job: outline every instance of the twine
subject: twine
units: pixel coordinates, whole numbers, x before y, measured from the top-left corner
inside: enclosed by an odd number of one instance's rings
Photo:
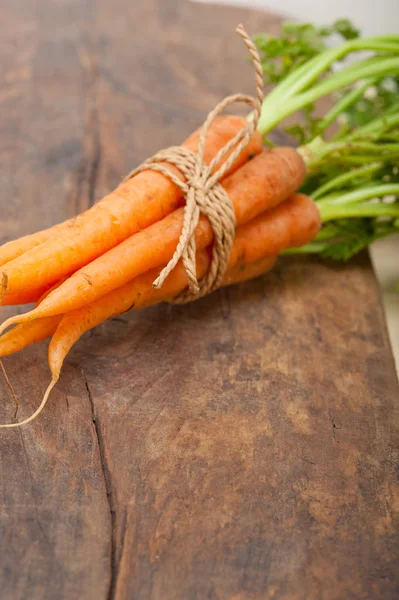
[[[149,169],[162,173],[181,189],[185,201],[183,227],[174,255],[152,285],[157,289],[161,288],[165,280],[181,258],[188,277],[188,289],[173,299],[172,303],[186,303],[202,297],[220,287],[227,267],[235,235],[235,215],[232,203],[227,193],[219,182],[248,144],[256,129],[260,115],[263,98],[263,76],[261,63],[256,47],[242,26],[238,25],[236,31],[246,46],[253,61],[256,85],[256,97],[240,94],[231,95],[222,100],[208,115],[201,130],[197,153],[181,146],[175,146],[162,150],[126,175],[125,181],[139,173]],[[242,102],[252,107],[253,115],[246,126],[219,151],[208,166],[204,161],[204,149],[208,131],[214,121],[227,107],[237,102]],[[213,230],[214,238],[211,263],[207,274],[198,282],[196,274],[196,253],[195,232],[201,212],[207,217]],[[169,163],[177,167],[184,177],[184,182],[170,170],[164,162]],[[222,163],[224,156],[234,148],[226,161]]]

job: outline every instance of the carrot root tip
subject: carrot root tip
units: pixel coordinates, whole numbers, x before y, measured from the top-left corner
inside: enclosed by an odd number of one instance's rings
[[[0,428],[4,428],[19,427],[28,423],[32,421],[37,418],[40,413],[41,413],[47,402],[51,392],[54,387],[59,379],[59,375],[53,374],[51,381],[45,392],[41,402],[39,406],[33,414],[29,417],[22,421],[15,423],[0,424]]]
[[[34,320],[36,318],[36,314],[33,310],[21,315],[15,315],[5,320],[0,326],[0,335],[2,335],[6,329],[13,325],[24,323]]]

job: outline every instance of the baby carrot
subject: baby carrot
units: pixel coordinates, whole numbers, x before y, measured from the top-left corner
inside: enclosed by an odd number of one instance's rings
[[[179,238],[183,221],[183,209],[179,209],[160,221],[126,240],[73,275],[46,298],[37,309],[8,321],[0,327],[0,332],[11,323],[27,321],[34,318],[68,312],[91,302],[131,280],[140,274],[169,261],[173,254]],[[305,174],[305,169],[302,159],[293,148],[277,148],[258,155],[223,182],[234,206],[238,226],[247,222],[255,216],[283,201],[299,187]],[[212,240],[212,229],[206,217],[202,216],[195,233],[197,249],[205,248]],[[281,240],[280,249],[287,246],[286,240]],[[275,245],[279,246],[278,239],[273,238]],[[278,249],[270,254],[278,254]]]
[[[26,323],[20,324],[5,333],[0,339],[0,356],[5,356],[17,352],[30,345],[40,341],[44,340],[53,335],[62,318],[62,315],[56,315],[51,317],[46,317]]]
[[[75,220],[75,218],[69,220],[46,229],[39,231],[35,233],[26,235],[6,243],[0,246],[0,265],[2,266],[20,256],[32,248],[37,246],[45,242],[52,237],[62,232],[62,230],[68,227],[72,227]]]
[[[229,264],[251,263],[266,255],[276,255],[286,248],[299,247],[310,242],[318,233],[321,225],[319,209],[313,201],[308,196],[298,193],[279,205],[257,217],[248,223],[237,228]]]
[[[163,175],[153,171],[145,171],[125,181],[111,193],[84,213],[76,217],[71,224],[39,245],[32,248],[21,256],[7,263],[3,268],[3,279],[7,277],[7,294],[13,295],[32,287],[43,286],[73,272],[115,246],[128,237],[164,217],[176,208],[181,198],[181,189]],[[221,148],[238,133],[246,123],[246,119],[236,116],[227,116],[216,119],[210,128],[206,140],[204,160],[209,163]],[[257,131],[248,145],[235,162],[232,169],[233,171],[246,162],[248,158],[260,152],[262,147],[262,139]],[[199,131],[197,131],[182,145],[194,151],[198,148]],[[178,176],[179,170],[171,168]]]
[[[20,305],[33,303],[38,301],[38,300],[42,295],[43,289],[36,290],[34,289],[4,297],[1,306],[12,305]]]
[[[54,286],[49,285],[36,289],[31,289],[24,292],[19,293],[3,297],[2,306],[11,305],[20,305],[34,303],[38,303],[44,296],[49,294],[53,289],[61,283],[57,282]]]
[[[35,289],[27,290],[28,291],[4,297],[3,300],[2,305],[18,305],[34,303],[37,305],[47,296],[60,285],[64,282],[66,278],[61,279],[52,285],[47,285],[43,287]]]
[[[115,290],[95,302],[70,313],[63,319],[65,334],[72,346],[72,340],[77,339],[88,329],[105,320],[125,311],[134,303],[136,308],[172,295],[182,289],[187,281],[181,263],[167,279],[161,290],[153,290],[152,283],[162,268],[157,268],[137,278],[121,288]],[[274,251],[276,247],[270,247],[272,222],[267,212],[237,230],[230,263],[235,265],[228,269],[223,285],[228,285],[254,278],[271,269],[276,260],[275,256],[262,256],[265,251]],[[282,236],[283,241],[293,246],[305,244],[312,239],[318,230],[319,217],[313,204],[305,197],[298,194],[275,209],[274,218],[277,224],[274,234]],[[18,325],[0,337],[0,356],[5,356],[53,335],[62,318],[62,314],[49,317],[44,317]],[[207,253],[201,252],[196,260],[199,278],[205,273],[208,262]],[[303,214],[307,214],[304,226],[296,227]],[[262,258],[247,262],[258,256]],[[75,327],[76,322],[79,326],[77,331]]]

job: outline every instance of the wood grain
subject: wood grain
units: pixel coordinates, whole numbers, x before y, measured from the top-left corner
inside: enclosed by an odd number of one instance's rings
[[[223,291],[187,307],[158,306],[105,324],[84,338],[72,352],[55,393],[42,417],[26,428],[1,432],[0,571],[2,598],[139,600],[388,599],[399,595],[397,567],[399,494],[397,477],[398,437],[398,385],[376,284],[367,256],[345,266],[287,259],[268,277]],[[151,0],[141,3],[65,0],[5,0],[0,8],[3,31],[0,46],[0,162],[2,235],[4,240],[75,214],[115,186],[131,167],[161,147],[180,142],[222,96],[233,91],[252,92],[252,75],[233,29],[242,20],[250,32],[278,30],[278,18],[244,10],[193,4],[179,0]],[[20,417],[32,413],[48,380],[45,343],[4,361],[21,403]],[[1,384],[1,421],[10,419],[14,408],[5,384]]]

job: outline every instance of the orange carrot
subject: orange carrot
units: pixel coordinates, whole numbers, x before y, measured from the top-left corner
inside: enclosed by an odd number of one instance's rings
[[[12,323],[26,321],[43,316],[65,313],[90,303],[114,289],[123,285],[142,273],[170,261],[179,238],[183,221],[183,209],[179,209],[167,217],[126,240],[73,275],[46,298],[37,309],[8,321],[0,327],[0,332]],[[301,158],[293,148],[278,148],[260,154],[228,178],[223,184],[230,197],[234,207],[238,226],[247,222],[258,214],[281,202],[296,190],[301,183],[305,174],[305,168]],[[206,217],[202,216],[195,234],[197,248],[202,249],[212,241],[212,229]],[[276,239],[275,244],[278,249],[269,254],[276,254],[289,244],[284,240]]]
[[[32,344],[46,339],[54,333],[63,315],[54,315],[56,316],[46,317],[17,325],[0,337],[0,356],[5,356],[19,351]],[[46,290],[42,290],[42,293],[36,293],[36,298],[25,302],[37,301],[36,306],[53,290],[62,282],[59,282]],[[19,305],[19,302],[14,303]]]
[[[312,241],[319,231],[321,224],[319,209],[313,201],[308,196],[298,193],[279,205],[257,217],[248,223],[237,228],[236,234],[230,258],[229,265],[243,263],[251,263],[267,255],[271,256],[276,255],[286,248],[299,247]]]
[[[1,305],[3,306],[20,305],[33,303],[37,302],[42,294],[42,289],[37,290],[29,290],[23,294],[23,292],[8,296],[4,297]]]
[[[51,236],[48,240],[26,252],[3,267],[3,279],[7,277],[7,294],[14,295],[35,286],[43,286],[73,272],[115,246],[128,237],[161,219],[176,208],[181,198],[181,190],[162,174],[152,171],[145,171],[122,183],[118,188],[84,213],[75,218],[70,226],[62,229],[62,235]],[[205,148],[204,161],[209,163],[223,146],[236,135],[245,124],[246,120],[237,116],[219,117],[211,126],[208,133]],[[233,165],[233,171],[246,162],[248,158],[260,152],[262,147],[261,135],[257,131],[248,145]],[[199,131],[197,131],[182,145],[194,151],[198,148]],[[171,168],[178,175],[178,169]]]
[[[6,243],[0,246],[0,267],[20,256],[31,249],[45,242],[52,237],[61,233],[65,229],[73,226],[75,219],[74,218],[35,233],[26,235],[15,240]]]
[[[36,303],[46,294],[50,292],[55,286],[46,286],[41,288],[28,290],[27,291],[4,297],[2,304],[3,306],[10,305],[21,305],[25,304]]]
[[[7,296],[3,299],[2,305],[18,305],[34,303],[37,305],[47,296],[60,285],[64,282],[66,278],[61,279],[52,285],[47,285],[43,287],[36,289],[29,290],[24,293],[22,292],[18,294]]]
[[[18,325],[0,337],[0,356],[5,356],[17,352],[30,345],[40,341],[44,340],[53,335],[62,318],[62,315],[56,315],[51,317],[46,317]]]

